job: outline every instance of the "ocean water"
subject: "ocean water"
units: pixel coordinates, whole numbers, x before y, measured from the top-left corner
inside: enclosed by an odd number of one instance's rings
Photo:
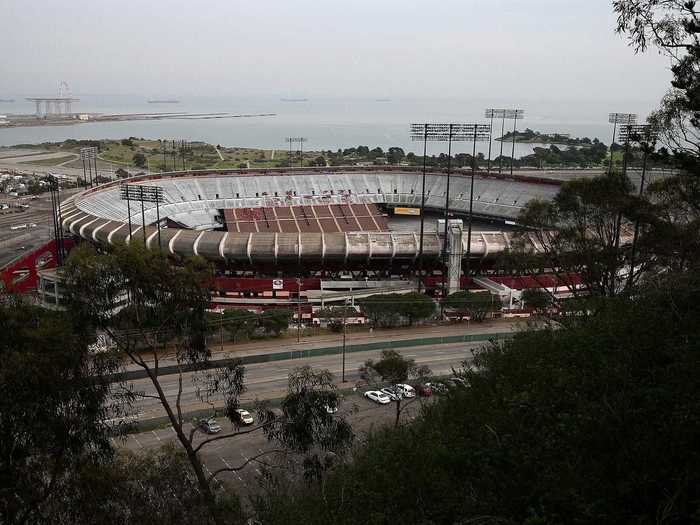
[[[227,112],[239,114],[272,113],[276,116],[206,120],[171,120],[88,123],[66,126],[0,128],[0,146],[73,139],[116,139],[130,136],[153,138],[198,140],[228,146],[287,149],[286,136],[303,136],[309,139],[304,145],[305,150],[333,150],[361,145],[386,147],[401,146],[407,151],[422,152],[422,143],[411,142],[408,125],[413,122],[440,122],[489,123],[484,117],[485,107],[517,107],[525,110],[525,119],[517,123],[518,129],[530,128],[538,131],[568,133],[573,137],[597,137],[606,144],[610,142],[612,130],[607,122],[608,112],[638,112],[643,119],[656,105],[656,101],[566,101],[525,100],[513,102],[470,99],[456,100],[432,99],[374,99],[310,98],[302,102],[286,102],[276,97],[160,97],[104,95],[76,95],[82,100],[73,107],[74,112],[97,113],[184,112],[200,113]],[[0,98],[15,98],[14,103],[0,103],[0,114],[34,113],[34,104],[24,100],[24,95],[2,95]],[[147,104],[148,98],[175,98],[181,101],[177,104]],[[446,153],[447,143],[428,144],[428,154]],[[472,143],[454,143],[452,153],[471,152]],[[516,144],[515,155],[520,156],[531,153],[532,145]],[[489,142],[477,143],[477,151],[487,154]],[[492,142],[492,158],[500,152],[500,143]],[[494,120],[494,137],[500,136],[501,123]],[[513,121],[505,120],[505,131],[512,130]],[[503,155],[510,155],[510,144],[504,144]]]

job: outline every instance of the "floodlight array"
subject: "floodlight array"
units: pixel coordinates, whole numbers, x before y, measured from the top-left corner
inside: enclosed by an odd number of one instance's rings
[[[658,128],[649,124],[635,124],[633,125],[622,126],[619,130],[619,140],[625,143],[631,142],[646,143],[654,143],[658,138]]]
[[[138,201],[145,202],[160,203],[164,202],[162,187],[158,186],[126,184],[122,184],[120,187],[120,196],[122,200]]]
[[[485,118],[504,118],[507,110],[506,109],[490,108],[485,110]]]
[[[97,155],[97,147],[84,147],[80,149],[80,158],[84,160],[87,159],[95,159]]]
[[[609,113],[609,123],[618,124],[626,124],[631,125],[636,124],[638,116],[636,114],[628,113]]]
[[[524,117],[525,111],[522,109],[507,109],[506,108],[504,117],[507,119],[523,119]]]
[[[285,139],[286,142],[291,143],[299,142],[300,143],[306,142],[308,139],[304,137],[289,137]]]
[[[412,140],[417,141],[425,140],[432,141],[481,141],[489,139],[490,131],[490,126],[483,124],[466,124],[462,123],[452,124],[424,123],[426,124],[410,124],[410,132]]]

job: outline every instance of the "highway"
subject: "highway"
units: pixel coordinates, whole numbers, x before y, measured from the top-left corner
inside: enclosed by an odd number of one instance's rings
[[[307,365],[317,368],[330,370],[336,377],[338,386],[344,388],[352,387],[359,379],[358,368],[369,358],[379,358],[380,350],[346,353],[346,383],[340,384],[342,365],[342,355],[336,355],[247,365],[245,383],[248,389],[241,399],[243,405],[251,405],[257,399],[273,399],[283,397],[286,391],[288,375],[294,368]],[[483,347],[484,341],[474,343],[457,343],[420,347],[396,348],[402,355],[415,359],[417,364],[429,366],[435,375],[443,375],[451,373],[452,368],[458,368],[465,359],[471,359],[473,350]],[[219,394],[206,402],[197,397],[196,373],[184,373],[183,378],[182,408],[184,413],[205,409],[210,406],[222,406],[223,400]],[[134,413],[142,421],[165,416],[159,400],[148,397],[142,397],[135,404]],[[161,385],[166,395],[173,405],[177,396],[179,377],[176,373],[160,377]],[[134,391],[150,396],[155,395],[155,390],[149,379],[129,381],[126,386]]]

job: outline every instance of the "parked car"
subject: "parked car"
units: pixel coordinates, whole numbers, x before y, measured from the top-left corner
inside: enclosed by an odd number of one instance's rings
[[[398,389],[388,387],[386,388],[382,388],[380,391],[386,395],[393,401],[399,401],[403,397],[401,393]]]
[[[387,395],[380,391],[371,391],[373,390],[364,392],[364,397],[376,403],[381,404],[387,404],[391,402],[391,399]]]
[[[411,386],[407,384],[397,384],[396,389],[401,393],[404,398],[413,398],[416,396],[416,392],[414,388]]]
[[[430,388],[431,389],[433,393],[442,395],[447,393],[449,389],[448,388],[444,383],[436,382],[438,383],[426,383],[425,386]]]
[[[216,434],[221,432],[222,428],[214,418],[207,419],[203,419],[199,421],[199,426],[205,433],[210,434]]]
[[[433,392],[431,388],[426,384],[426,385],[421,384],[417,384],[416,386],[415,384],[415,389],[419,396],[424,397],[431,397]]]
[[[241,424],[246,425],[251,425],[255,422],[252,416],[247,410],[241,409],[237,409],[234,411],[236,420]]]

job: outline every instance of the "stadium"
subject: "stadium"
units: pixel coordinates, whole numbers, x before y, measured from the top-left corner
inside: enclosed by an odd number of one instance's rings
[[[149,250],[159,247],[176,257],[200,256],[212,261],[217,269],[216,302],[225,305],[274,305],[304,296],[309,303],[341,300],[390,291],[414,290],[419,282],[429,294],[451,293],[473,282],[463,276],[462,265],[467,257],[480,266],[510,245],[509,233],[521,209],[532,199],[552,199],[559,189],[559,182],[523,176],[507,177],[478,173],[474,178],[472,235],[468,239],[471,173],[453,173],[449,178],[448,239],[444,239],[444,219],[449,176],[441,170],[426,172],[422,247],[421,230],[422,171],[408,168],[366,167],[325,168],[312,168],[183,172],[143,175],[90,188],[63,202],[60,209],[62,229],[83,240],[103,245],[144,241]],[[159,188],[159,203],[122,200],[125,182],[131,190]]]

